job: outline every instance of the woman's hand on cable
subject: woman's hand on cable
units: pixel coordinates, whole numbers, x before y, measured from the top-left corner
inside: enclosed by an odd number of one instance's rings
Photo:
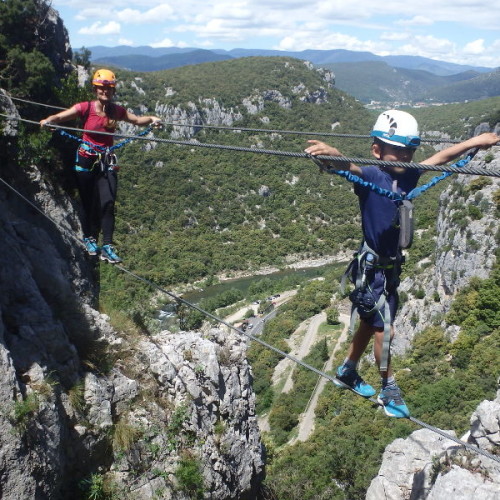
[[[52,129],[53,131],[54,129],[54,127],[52,127],[53,123],[50,119],[50,117],[45,119],[40,120],[40,126],[44,127],[44,126]]]
[[[157,129],[162,129],[163,127],[163,123],[161,119],[156,117],[154,117],[152,118],[151,127]]]

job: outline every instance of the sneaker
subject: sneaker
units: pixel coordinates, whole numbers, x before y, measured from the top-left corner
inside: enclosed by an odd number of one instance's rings
[[[337,369],[336,376],[336,380],[333,381],[338,387],[350,389],[359,395],[368,398],[376,394],[376,392],[373,387],[366,383],[358,373],[353,369],[347,369],[341,366]]]
[[[103,245],[101,249],[100,259],[103,260],[107,261],[111,263],[118,263],[122,262],[122,259],[116,254],[114,249],[112,245],[108,244],[107,245]]]
[[[94,237],[87,237],[83,239],[84,243],[88,254],[92,256],[98,255],[99,251],[99,247]]]
[[[401,393],[399,387],[395,386],[387,386],[386,388],[382,389],[377,399],[379,403],[383,406],[385,412],[387,416],[398,418],[406,418],[410,416],[410,412],[402,398]]]

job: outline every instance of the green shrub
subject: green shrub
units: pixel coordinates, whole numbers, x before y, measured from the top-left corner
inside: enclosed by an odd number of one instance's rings
[[[187,494],[190,498],[203,500],[204,494],[204,489],[203,476],[201,470],[201,465],[198,459],[186,453],[180,460],[176,470],[174,474],[178,485],[179,490]]]

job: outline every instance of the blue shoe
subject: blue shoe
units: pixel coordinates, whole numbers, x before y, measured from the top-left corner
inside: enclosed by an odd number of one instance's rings
[[[122,259],[116,254],[114,249],[112,245],[108,244],[102,246],[100,255],[100,259],[103,260],[107,261],[113,264],[122,262]]]
[[[87,237],[83,239],[84,243],[88,254],[92,256],[98,255],[100,250],[94,237]]]
[[[375,389],[364,381],[355,369],[348,369],[342,366],[337,369],[336,376],[336,380],[334,380],[335,385],[342,388],[349,388],[356,393],[361,396],[368,398],[375,395],[376,393]]]
[[[395,386],[387,386],[386,388],[382,389],[377,399],[379,403],[383,406],[385,412],[387,416],[398,418],[407,418],[411,415],[402,397],[399,387]]]

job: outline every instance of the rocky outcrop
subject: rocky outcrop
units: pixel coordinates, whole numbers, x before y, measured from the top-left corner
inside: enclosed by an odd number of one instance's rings
[[[328,102],[328,89],[332,88],[335,80],[332,72],[322,69],[315,70],[311,63],[306,64],[310,71],[315,71],[321,75],[324,85],[314,89],[309,88],[303,83],[294,86],[291,90],[295,97],[291,98],[286,96],[277,89],[255,89],[251,94],[241,99],[241,103],[232,107],[226,107],[214,98],[199,97],[195,103],[191,101],[183,105],[173,105],[157,102],[154,111],[156,115],[162,117],[166,123],[174,124],[170,135],[172,139],[189,139],[202,130],[203,125],[230,127],[237,127],[242,122],[246,115],[255,115],[265,113],[266,103],[274,103],[284,109],[291,109],[297,101],[319,104]],[[144,91],[135,80],[129,86],[136,92],[142,95]],[[178,92],[169,86],[166,90],[166,96],[171,96]],[[269,118],[261,115],[260,120],[264,123],[269,123]],[[284,66],[290,68],[290,63],[285,61]]]
[[[162,333],[150,338],[125,336],[111,328],[108,318],[95,310],[97,292],[95,263],[85,256],[77,237],[79,230],[75,208],[64,196],[57,197],[36,166],[10,172],[4,169],[3,179],[36,202],[53,221],[46,218],[16,194],[4,188],[0,191],[1,223],[0,365],[3,375],[0,385],[0,461],[2,498],[6,500],[22,498],[66,498],[84,478],[102,476],[124,492],[122,498],[153,498],[157,491],[173,492],[182,487],[176,480],[176,472],[184,459],[199,467],[202,479],[199,486],[219,498],[253,498],[263,472],[262,450],[256,421],[250,369],[245,357],[246,344],[239,338],[215,329],[204,332]]]
[[[434,500],[451,499],[468,500],[473,498],[477,500],[493,500],[499,498],[500,486],[500,463],[482,455],[466,451],[454,442],[438,435],[427,429],[423,429],[413,432],[407,439],[398,439],[389,445],[384,452],[382,464],[378,474],[372,481],[366,496],[366,500],[394,500],[421,499]],[[471,430],[468,441],[493,454],[500,449],[500,390],[495,400],[481,403],[471,418]],[[453,431],[446,432],[454,435]]]
[[[395,326],[397,333],[393,345],[393,352],[400,354],[407,350],[415,334],[428,326],[435,324],[448,328],[443,318],[448,311],[456,293],[468,283],[472,277],[487,278],[495,262],[495,251],[497,243],[497,217],[495,197],[500,188],[500,179],[493,177],[484,177],[465,175],[456,177],[454,181],[441,195],[437,226],[437,237],[435,243],[434,266],[429,267],[430,260],[421,262],[422,273],[417,276],[407,278],[401,283],[400,290],[408,296],[409,300],[405,302],[396,318]],[[487,151],[480,151],[469,165],[478,168],[500,169],[500,147],[494,147]],[[416,298],[417,289],[425,292],[425,298]],[[452,338],[456,337],[456,332],[450,331]]]
[[[71,63],[72,57],[72,50],[69,41],[68,33],[57,11],[51,7],[50,3],[40,2],[40,22],[38,25],[40,39],[43,40],[42,47],[43,52],[51,61],[58,75],[68,74],[74,68]]]

